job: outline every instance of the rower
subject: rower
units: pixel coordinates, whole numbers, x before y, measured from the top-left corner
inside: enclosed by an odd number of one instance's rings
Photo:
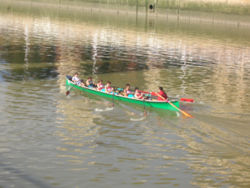
[[[128,96],[129,94],[133,94],[132,93],[130,89],[130,84],[127,83],[124,90],[124,96]]]
[[[78,76],[78,75],[77,71],[72,78],[73,83],[79,85],[81,84],[81,82]]]
[[[159,88],[159,92],[155,94],[158,96],[157,100],[162,101],[169,99],[168,98],[168,97],[163,88],[163,87],[160,86]]]
[[[87,88],[88,87],[96,87],[96,86],[93,81],[92,78],[93,77],[89,77],[86,81]]]
[[[144,94],[140,92],[138,87],[135,88],[134,98],[139,99],[144,99],[143,95]]]
[[[85,80],[80,80],[80,86],[82,87],[86,87],[86,85],[84,81]]]
[[[110,93],[114,90],[113,89],[111,86],[111,82],[109,81],[107,81],[107,84],[105,86],[105,92]]]
[[[105,87],[103,83],[103,80],[99,80],[97,84],[97,88],[99,91],[103,89]]]

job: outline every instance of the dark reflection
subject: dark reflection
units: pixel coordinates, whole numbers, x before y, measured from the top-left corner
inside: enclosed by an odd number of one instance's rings
[[[28,61],[34,63],[50,62],[52,63],[56,62],[56,56],[58,55],[56,46],[52,45],[40,44],[42,45],[34,44],[36,45],[31,45],[27,48],[29,48],[29,51],[27,57],[28,57]],[[25,51],[25,47],[26,48],[24,44],[20,45],[12,44],[14,45],[9,44],[11,45],[4,45],[0,47],[1,53],[1,58],[5,60],[6,62],[11,63],[16,63],[21,64],[25,63],[25,57],[27,52]]]
[[[26,70],[23,68],[17,69],[17,68],[7,71],[0,73],[2,77],[5,81],[20,80],[26,80],[35,79],[33,80],[40,79],[48,79],[57,77],[58,73],[57,73],[55,68],[53,67],[49,68],[30,68]]]
[[[81,49],[80,55],[82,60],[87,60],[85,61],[90,60],[92,61],[92,57],[93,53],[92,55],[93,48],[91,44],[90,43],[88,44],[83,45],[85,46],[77,47]]]
[[[211,56],[208,58],[191,54],[192,59],[182,59],[183,52],[178,52],[175,46],[155,52],[152,47],[135,44],[128,46],[121,44],[113,46],[112,42],[102,44],[101,40],[94,45],[90,39],[80,42],[72,41],[66,44],[53,42],[46,38],[48,36],[41,33],[38,37],[39,30],[30,31],[26,33],[23,27],[18,35],[15,31],[9,32],[8,28],[4,28],[1,33],[0,40],[2,44],[0,47],[1,53],[1,59],[8,64],[15,64],[0,74],[5,79],[38,79],[53,78],[57,76],[59,72],[54,64],[60,61],[73,60],[77,63],[81,70],[79,71],[89,74],[96,74],[114,72],[141,70],[155,68],[167,68],[171,66],[180,67],[188,65],[197,66],[213,66],[214,62]],[[192,20],[192,13],[180,16],[180,22],[177,23],[173,13],[172,18],[163,16],[156,17],[149,14],[141,16],[130,14],[125,15],[121,14],[117,15],[113,13],[101,12],[94,8],[90,15],[88,9],[80,10],[73,6],[70,8],[62,6],[49,9],[41,5],[33,4],[27,7],[23,6],[21,7],[13,3],[5,4],[0,8],[1,12],[6,12],[5,8],[10,9],[19,14],[28,15],[35,18],[47,16],[51,19],[83,25],[93,25],[97,28],[102,26],[108,27],[135,30],[139,32],[143,31],[167,35],[171,35],[174,37],[201,38],[210,39],[229,40],[235,43],[247,43],[249,37],[248,27],[236,26],[234,21],[232,24],[218,24],[210,17],[206,17],[207,22],[201,23],[202,19],[198,21]],[[56,38],[52,31],[48,34]],[[64,52],[70,47],[70,52]],[[45,24],[41,21],[41,28]],[[64,39],[59,37],[58,40],[61,41]],[[173,55],[169,50],[175,51]],[[6,40],[4,36],[10,36]],[[24,66],[16,66],[17,63]],[[245,19],[241,21],[245,24]],[[147,40],[146,37],[141,40]],[[31,33],[29,40],[29,32]]]
[[[94,49],[93,45],[88,44],[87,47],[83,47],[81,53],[81,60],[84,61],[89,60],[93,61],[93,57],[94,55],[95,66],[92,64],[83,63],[82,62],[81,67],[84,71],[88,73],[93,72],[93,69],[96,69],[95,73],[100,73],[117,72],[135,70],[141,70],[146,69],[149,67],[144,63],[147,61],[147,57],[140,54],[136,52],[136,49],[128,49],[128,47],[122,46],[113,47],[100,44],[101,45],[97,45],[96,55],[93,53]]]
[[[54,64],[56,61],[57,55],[61,55],[56,52],[57,48],[55,46],[37,45],[33,45],[29,46],[28,53],[23,45],[5,45],[1,47],[1,61],[5,63],[6,70],[0,72],[2,79],[7,81],[14,80],[19,80],[40,79],[44,79],[55,78],[58,74],[56,68]]]
[[[24,62],[25,53],[24,52],[23,45],[18,45],[12,44],[14,45],[9,44],[11,45],[4,45],[0,46],[1,55],[1,59],[3,59],[8,63],[18,63],[23,64]]]
[[[97,67],[98,73],[102,73],[117,72],[127,71],[136,70],[140,70],[147,69],[147,65],[134,62],[125,62],[117,61],[113,62],[105,61],[107,62],[103,61],[99,63]]]
[[[38,44],[30,46],[29,61],[37,63],[48,62],[52,62],[52,63],[56,62],[56,56],[58,55],[56,51],[57,49],[57,47],[53,45],[47,46],[49,45],[39,45]]]
[[[95,46],[89,42],[86,42],[81,45],[75,45],[71,46],[72,50],[68,55],[74,57],[75,53],[73,53],[78,51],[80,59],[79,60],[79,66],[81,71],[89,74],[94,72],[95,74],[115,72],[142,70],[153,68],[169,68],[169,66],[178,67],[189,65],[196,66],[210,66],[214,64],[211,60],[202,59],[198,57],[191,60],[182,59],[181,54],[173,56],[164,51],[160,52],[157,52],[157,55],[151,55],[147,54],[148,50],[137,49],[137,47],[130,48],[125,46],[112,46],[104,45],[100,43]],[[30,79],[42,79],[53,78],[58,75],[57,68],[54,64],[65,54],[64,50],[65,46],[41,44],[42,45],[32,44],[25,48],[24,45],[6,45],[1,47],[2,55],[1,54],[2,61],[6,62],[10,68],[6,71],[1,73],[3,78],[7,80],[13,79],[17,80]],[[16,64],[20,64],[20,66],[16,66]],[[26,48],[29,48],[28,53]]]

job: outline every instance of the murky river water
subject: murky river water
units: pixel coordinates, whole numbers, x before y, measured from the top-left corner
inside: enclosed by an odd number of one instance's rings
[[[179,22],[165,18],[138,18],[136,21],[133,15],[120,15],[99,16],[104,13],[95,13],[61,17],[45,14],[23,14],[10,12],[0,13],[0,187],[250,187],[250,181],[250,64],[250,27],[227,23],[217,24],[185,21]],[[163,86],[170,96],[194,98],[195,104],[182,103],[181,108],[193,115],[192,119],[185,118],[180,114],[170,113],[166,111],[147,109],[147,116],[143,116],[143,109],[121,103],[115,103],[114,109],[106,100],[85,95],[78,91],[72,91],[68,97],[65,96],[65,75],[78,71],[83,79],[91,75],[96,79],[111,80],[113,84],[122,87],[127,83],[145,90],[155,91],[159,85]]]

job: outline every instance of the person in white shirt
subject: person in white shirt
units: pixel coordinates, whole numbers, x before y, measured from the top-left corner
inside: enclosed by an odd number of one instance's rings
[[[76,72],[72,78],[73,83],[78,85],[82,83],[81,82],[78,76],[78,72],[77,74]]]

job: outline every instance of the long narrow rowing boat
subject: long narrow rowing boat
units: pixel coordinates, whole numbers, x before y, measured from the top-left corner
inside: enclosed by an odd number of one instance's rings
[[[119,95],[107,93],[105,92],[99,91],[93,88],[83,87],[79,86],[75,84],[71,81],[71,76],[66,76],[66,86],[71,88],[72,87],[82,91],[88,93],[96,95],[103,97],[109,98],[115,100],[122,101],[130,103],[132,103],[140,105],[147,107],[158,108],[173,111],[179,111],[169,103],[165,101],[158,101],[148,100],[144,99],[144,100],[132,98],[127,97]],[[175,105],[175,106],[179,108],[179,101],[175,100],[171,101],[171,103]]]

